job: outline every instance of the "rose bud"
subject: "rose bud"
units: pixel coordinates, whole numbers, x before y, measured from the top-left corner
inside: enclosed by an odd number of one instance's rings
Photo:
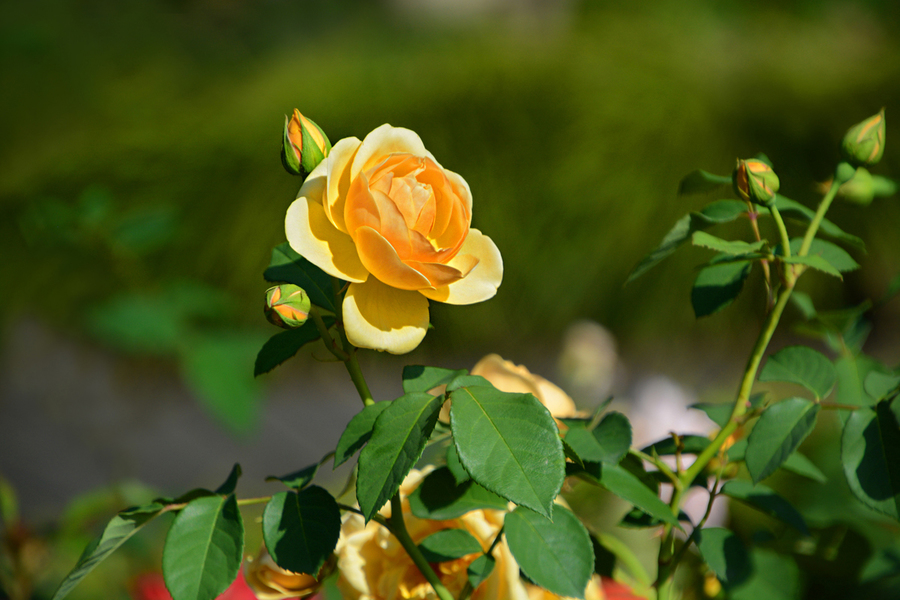
[[[247,583],[259,600],[280,600],[290,598],[306,598],[316,593],[320,588],[324,579],[333,572],[337,560],[333,554],[320,569],[316,576],[288,571],[278,566],[264,549],[261,554],[255,561],[249,562],[245,565],[244,574]]]
[[[775,195],[779,187],[779,179],[770,166],[761,160],[755,159],[743,160],[739,159],[732,177],[734,190],[739,197],[747,201],[751,201],[759,204],[768,205],[774,202]]]
[[[885,140],[885,116],[883,107],[879,113],[855,125],[848,130],[841,143],[841,153],[845,160],[856,166],[867,166],[877,163],[883,155]]]
[[[267,289],[266,293],[265,316],[272,324],[287,329],[297,328],[303,325],[307,320],[311,304],[307,294],[301,287],[291,284],[284,284]]]
[[[296,108],[290,121],[286,115],[283,137],[283,146],[281,155],[283,164],[288,173],[305,177],[328,155],[331,149],[331,144],[324,132],[317,124],[302,115]]]

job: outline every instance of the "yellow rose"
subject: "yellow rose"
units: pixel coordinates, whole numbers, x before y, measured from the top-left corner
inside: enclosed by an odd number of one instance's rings
[[[305,598],[314,594],[320,589],[323,580],[333,571],[335,564],[334,557],[326,562],[319,571],[318,576],[288,571],[278,566],[264,548],[256,560],[247,562],[244,569],[245,580],[259,600],[281,600],[289,598]]]
[[[454,304],[472,304],[493,297],[502,279],[502,259],[493,241],[476,229],[470,228],[472,204],[470,189],[462,177],[441,167],[425,148],[417,133],[385,124],[368,134],[362,142],[353,137],[337,141],[329,154],[310,174],[286,214],[286,236],[293,249],[326,272],[351,283],[342,305],[343,320],[348,339],[353,345],[400,354],[413,350],[424,338],[429,322],[428,299]]]
[[[469,373],[483,377],[500,391],[511,393],[531,393],[557,418],[567,418],[577,416],[577,410],[573,401],[563,390],[539,375],[532,374],[526,367],[512,363],[496,354],[490,354],[481,359]]]
[[[366,527],[362,517],[354,513],[346,513],[337,550],[339,574],[338,585],[346,600],[437,600],[436,594],[396,539],[382,526],[372,521]],[[456,519],[441,521],[422,520],[412,515],[407,498],[418,486],[432,468],[419,471],[413,470],[407,475],[400,489],[404,519],[410,535],[416,544],[437,531],[453,528],[465,529],[479,541],[483,549],[488,549],[502,526],[505,512],[496,510],[473,510]],[[503,538],[494,549],[492,555],[496,562],[493,571],[473,592],[471,600],[561,600],[561,597],[523,581],[519,575],[519,567]],[[432,565],[444,586],[456,598],[467,583],[467,568],[480,554],[473,554],[454,560]],[[585,595],[586,600],[603,600],[599,577],[595,577],[588,584]],[[391,515],[389,504],[380,513],[387,518]]]
[[[382,526],[372,521],[366,527],[361,516],[348,512],[344,519],[341,536],[336,549],[339,573],[338,586],[347,600],[437,600],[436,594],[396,539]],[[502,526],[505,512],[494,510],[474,510],[456,519],[444,521],[421,520],[412,515],[407,498],[418,486],[431,469],[421,471],[411,470],[400,489],[405,523],[412,539],[418,543],[431,534],[444,529],[459,528],[467,530],[487,549]],[[525,586],[519,577],[519,569],[504,539],[492,551],[496,563],[491,575],[473,592],[472,600],[529,600]],[[457,597],[467,582],[467,568],[479,555],[474,554],[455,560],[433,565],[442,582],[453,596]],[[390,517],[390,505],[380,511],[383,516]]]

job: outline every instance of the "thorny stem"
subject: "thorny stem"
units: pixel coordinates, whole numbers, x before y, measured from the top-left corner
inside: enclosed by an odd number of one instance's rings
[[[725,442],[738,428],[749,407],[749,396],[763,356],[778,324],[799,276],[804,272],[805,268],[800,264],[796,270],[786,265],[784,282],[777,296],[777,300],[768,315],[748,360],[730,419],[713,440],[697,457],[696,461],[680,475],[681,487],[675,489],[670,505],[673,514],[678,515],[684,492],[720,450]],[[682,554],[674,555],[674,531],[671,525],[666,524],[659,554],[659,568],[657,580],[658,600],[669,600],[672,592],[674,570]],[[841,184],[835,179],[820,204],[806,231],[798,256],[806,256],[824,217]],[[790,257],[789,240],[786,229],[777,208],[773,205],[770,209],[779,230],[785,257]]]
[[[639,458],[656,466],[665,476],[669,478],[673,485],[677,488],[681,488],[681,481],[675,473],[670,469],[668,465],[657,456],[653,456],[636,449],[633,448],[629,449],[629,453]]]
[[[318,307],[312,305],[309,313],[313,320],[319,333],[323,340],[327,349],[337,358],[346,362],[349,358],[348,354],[338,345],[332,336],[324,322]]]
[[[391,516],[389,520],[390,529],[420,571],[435,591],[440,600],[455,600],[440,580],[408,533],[403,517],[400,495],[396,493],[391,499]]]

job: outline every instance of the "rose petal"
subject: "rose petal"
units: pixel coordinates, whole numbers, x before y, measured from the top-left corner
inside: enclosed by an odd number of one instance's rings
[[[493,297],[502,280],[503,270],[502,257],[493,241],[476,229],[471,229],[457,256],[447,263],[451,266],[458,268],[470,260],[466,255],[470,255],[480,262],[461,280],[436,289],[421,289],[420,293],[430,299],[451,304],[462,305],[480,302]]]
[[[431,283],[425,276],[409,266],[403,263],[396,251],[382,235],[370,227],[360,227],[356,232],[356,242],[362,264],[376,277],[387,285],[404,290],[419,290],[432,287]]]
[[[416,348],[425,336],[429,321],[428,301],[419,293],[397,289],[384,284],[373,277],[361,284],[355,283],[350,285],[343,303],[343,317],[348,340],[355,346],[389,352],[393,354],[403,354]]]
[[[438,288],[448,285],[463,278],[465,273],[451,266],[438,263],[426,263],[414,261],[405,261],[405,264],[425,276],[429,281],[431,287]],[[477,264],[477,260],[473,259],[473,264],[469,265],[469,270]]]
[[[314,169],[314,174],[322,165],[328,177],[327,192],[324,199],[324,203],[329,219],[336,228],[344,233],[348,232],[344,219],[344,206],[351,181],[349,166],[353,160],[361,143],[358,138],[352,137],[340,140],[332,148],[327,158]]]
[[[361,171],[365,171],[376,166],[388,156],[395,153],[408,153],[416,156],[434,158],[427,150],[418,135],[409,129],[393,127],[385,123],[368,134],[363,141],[353,160],[350,172],[351,178],[355,178]]]
[[[320,202],[325,186],[324,177],[309,177],[301,189],[302,195],[291,204],[286,214],[285,227],[286,236],[292,248],[299,254],[329,274],[351,282],[364,282],[368,277],[368,272],[360,260],[355,244],[350,236],[339,231],[328,218]]]

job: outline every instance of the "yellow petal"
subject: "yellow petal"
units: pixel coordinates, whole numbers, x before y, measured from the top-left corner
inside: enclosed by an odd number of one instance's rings
[[[349,167],[354,158],[361,143],[356,137],[342,139],[335,144],[325,160],[320,163],[327,175],[327,188],[323,204],[330,220],[335,227],[343,233],[348,233],[344,220],[344,206],[351,181]],[[318,170],[318,166],[314,171]]]
[[[360,227],[356,232],[356,241],[361,261],[374,276],[389,286],[405,290],[418,290],[432,287],[431,283],[425,276],[401,261],[397,252],[382,235],[370,227]]]
[[[348,340],[355,346],[389,352],[393,354],[404,354],[416,348],[425,336],[429,321],[428,301],[418,292],[398,289],[385,285],[373,277],[364,283],[354,283],[350,285],[343,303],[343,317]]]
[[[331,223],[319,201],[324,190],[324,177],[310,177],[301,189],[302,195],[293,202],[288,209],[285,222],[286,236],[291,247],[302,256],[329,274],[351,282],[364,282],[369,274],[361,262],[351,236],[341,232]]]
[[[472,257],[478,260],[478,264],[462,279],[448,285],[434,289],[421,289],[420,293],[430,299],[451,304],[462,305],[480,302],[493,297],[502,280],[503,270],[502,257],[493,241],[476,229],[470,229],[467,237],[460,250],[459,254],[446,264],[464,272]]]
[[[365,171],[374,167],[394,153],[408,153],[416,156],[434,158],[427,150],[418,135],[413,131],[403,128],[395,128],[385,123],[368,134],[363,141],[354,157],[350,171],[350,177],[355,178],[360,171]]]

